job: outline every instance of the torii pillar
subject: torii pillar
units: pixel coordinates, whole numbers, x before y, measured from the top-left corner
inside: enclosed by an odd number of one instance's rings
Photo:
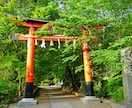
[[[84,102],[82,103],[84,103],[92,101],[92,102],[94,101],[98,102],[96,101],[100,102],[100,99],[96,98],[94,94],[93,82],[93,78],[92,67],[90,61],[91,61],[90,58],[90,49],[89,42],[83,42],[82,45],[83,55],[84,69],[85,84],[86,88],[86,96],[83,98],[80,99]],[[82,36],[85,36],[83,37],[88,38],[88,29],[87,31],[84,27],[82,30]]]
[[[93,84],[92,80],[93,78],[92,74],[92,70],[90,60],[90,53],[89,55],[90,51],[89,43],[87,42],[83,42],[82,45],[83,49],[82,47],[83,51],[83,55],[84,69],[85,84],[86,86],[86,96],[94,96]],[[88,31],[84,29],[82,30],[82,34],[84,37],[88,37]]]
[[[26,72],[26,77],[25,92],[25,96],[23,97],[28,98],[33,98],[33,89],[34,75],[34,47],[35,45],[34,38],[30,38],[29,36],[27,46],[28,49],[27,52],[27,57]],[[29,35],[34,36],[34,34],[35,28],[31,27],[29,29]]]
[[[35,40],[39,41],[46,40],[44,41],[49,41],[53,40],[54,41],[58,41],[59,38],[60,41],[64,41],[72,39],[76,39],[78,38],[74,36],[70,37],[57,37],[53,36],[45,37],[36,37],[35,35],[35,31],[37,28],[41,28],[43,25],[43,23],[47,23],[48,22],[43,22],[35,20],[31,20],[27,21],[23,23],[19,23],[16,25],[20,26],[27,27],[29,31],[27,35],[19,34],[17,34],[17,37],[14,37],[14,40],[18,40],[25,41],[23,40],[27,41],[27,54],[26,75],[25,89],[24,94],[24,98],[18,102],[19,107],[21,105],[32,105],[37,104],[37,100],[34,100],[33,91],[34,75],[34,56]],[[51,29],[52,26],[47,26],[48,29]]]
[[[35,42],[35,38],[32,38],[36,35],[34,34],[37,27],[38,28],[42,27],[42,24],[37,22],[32,21],[28,21],[23,23],[19,23],[16,25],[26,27],[28,28],[28,33],[29,37],[27,39],[27,55],[26,70],[26,80],[25,85],[24,98],[18,102],[18,105],[32,105],[37,104],[37,100],[34,100],[33,91],[34,75],[34,52]]]
[[[32,38],[28,37],[27,44],[27,57],[26,72],[26,79],[25,88],[24,97],[20,102],[19,100],[18,105],[23,105],[27,104],[25,105],[31,104],[29,105],[33,104],[37,104],[37,100],[34,100],[33,95],[33,90],[34,76],[34,49],[35,43],[34,38]],[[29,30],[29,34],[30,36],[34,36],[35,27],[34,29],[34,27],[30,27]]]
[[[35,42],[34,38],[32,38],[28,37],[27,44],[27,57],[26,72],[26,79],[25,88],[24,97],[20,102],[19,100],[18,105],[23,105],[27,104],[25,105],[31,104],[29,105],[33,104],[37,104],[37,100],[34,100],[33,95],[33,90],[34,76],[34,50]],[[34,36],[35,29],[34,27],[30,27],[29,29],[29,33],[27,33],[31,36]]]

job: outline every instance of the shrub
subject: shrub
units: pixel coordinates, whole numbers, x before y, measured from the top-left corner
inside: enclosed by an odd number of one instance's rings
[[[10,82],[6,80],[0,80],[0,98],[1,102],[6,103],[6,104],[12,102],[13,102],[16,97],[18,93],[17,84]]]
[[[108,82],[105,87],[106,87],[106,91],[108,92],[108,96],[109,96],[114,100],[118,102],[119,101],[123,101],[123,92],[122,81],[122,77],[120,74],[119,76],[115,76],[115,77],[108,80]]]
[[[123,91],[122,80],[122,76],[120,75],[116,75],[118,76],[115,76],[105,81],[96,81],[95,79],[94,83],[94,87],[95,95],[98,97],[103,97],[114,100],[115,101],[120,102],[118,101],[123,101]]]

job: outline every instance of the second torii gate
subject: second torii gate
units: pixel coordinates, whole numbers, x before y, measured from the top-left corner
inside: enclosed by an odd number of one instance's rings
[[[19,100],[18,105],[29,104],[37,104],[37,100],[34,100],[33,93],[34,74],[34,56],[35,40],[40,41],[44,40],[47,41],[58,41],[59,38],[59,41],[64,41],[76,39],[78,38],[77,36],[59,37],[56,36],[40,37],[35,36],[35,30],[37,30],[37,28],[42,28],[44,23],[45,24],[49,22],[47,21],[32,19],[26,19],[28,20],[22,23],[17,23],[18,27],[19,26],[27,27],[28,29],[28,34],[26,35],[21,34],[17,34],[17,37],[15,37],[16,40],[20,40],[21,41],[26,40],[28,44],[27,53],[26,71],[26,77],[25,90],[24,97],[20,102]],[[90,52],[89,43],[87,42],[83,42],[82,45],[83,54],[84,70],[85,79],[86,87],[86,97],[94,96],[93,83],[92,68],[91,68],[89,52]],[[88,31],[84,28],[82,26],[82,36],[87,37],[88,37]],[[92,28],[101,29],[105,26],[95,26],[89,27],[89,26],[86,28]],[[51,26],[47,26],[47,28],[51,29],[53,27]]]

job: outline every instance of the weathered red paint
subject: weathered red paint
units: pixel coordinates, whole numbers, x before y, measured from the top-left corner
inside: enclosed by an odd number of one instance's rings
[[[26,82],[34,82],[34,49],[35,43],[34,38],[28,38],[28,42],[27,47],[28,47],[27,52],[27,58],[26,71]],[[29,29],[29,35],[34,36],[34,34],[35,28],[31,27]]]
[[[82,46],[83,52],[83,56],[84,68],[85,82],[92,82],[93,77],[92,74],[92,70],[90,60],[90,50],[89,43],[87,42],[83,42]],[[82,34],[84,37],[88,37],[88,31],[84,29],[82,30]]]
[[[62,40],[63,42],[69,40],[77,39],[78,37],[73,36],[65,37],[49,36],[47,37],[39,37],[31,36],[28,34],[29,35],[17,34],[17,39],[22,41],[26,40],[24,41],[28,40],[28,37],[34,38],[35,40],[40,41],[44,40],[47,41],[52,41],[50,40],[54,41],[58,41],[59,38],[61,42]]]
[[[28,22],[17,23],[17,26],[30,27],[38,28],[42,28],[43,26],[43,24],[41,23],[34,22],[30,22],[26,21]]]

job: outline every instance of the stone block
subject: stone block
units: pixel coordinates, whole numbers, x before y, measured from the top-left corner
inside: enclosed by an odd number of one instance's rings
[[[18,102],[18,106],[25,105],[36,105],[37,104],[37,100],[34,100],[34,98],[24,98]]]
[[[86,96],[83,98],[81,98],[81,101],[84,103],[93,102],[95,102],[98,103],[96,102],[100,103],[101,101],[101,99],[99,98],[94,97],[96,96]]]
[[[121,60],[125,65],[123,68],[122,74],[123,80],[123,84],[124,98],[125,103],[129,103],[130,104],[131,103],[132,105],[132,83],[131,85],[132,79],[132,48],[128,48],[130,47],[126,48],[125,49],[121,51]]]

